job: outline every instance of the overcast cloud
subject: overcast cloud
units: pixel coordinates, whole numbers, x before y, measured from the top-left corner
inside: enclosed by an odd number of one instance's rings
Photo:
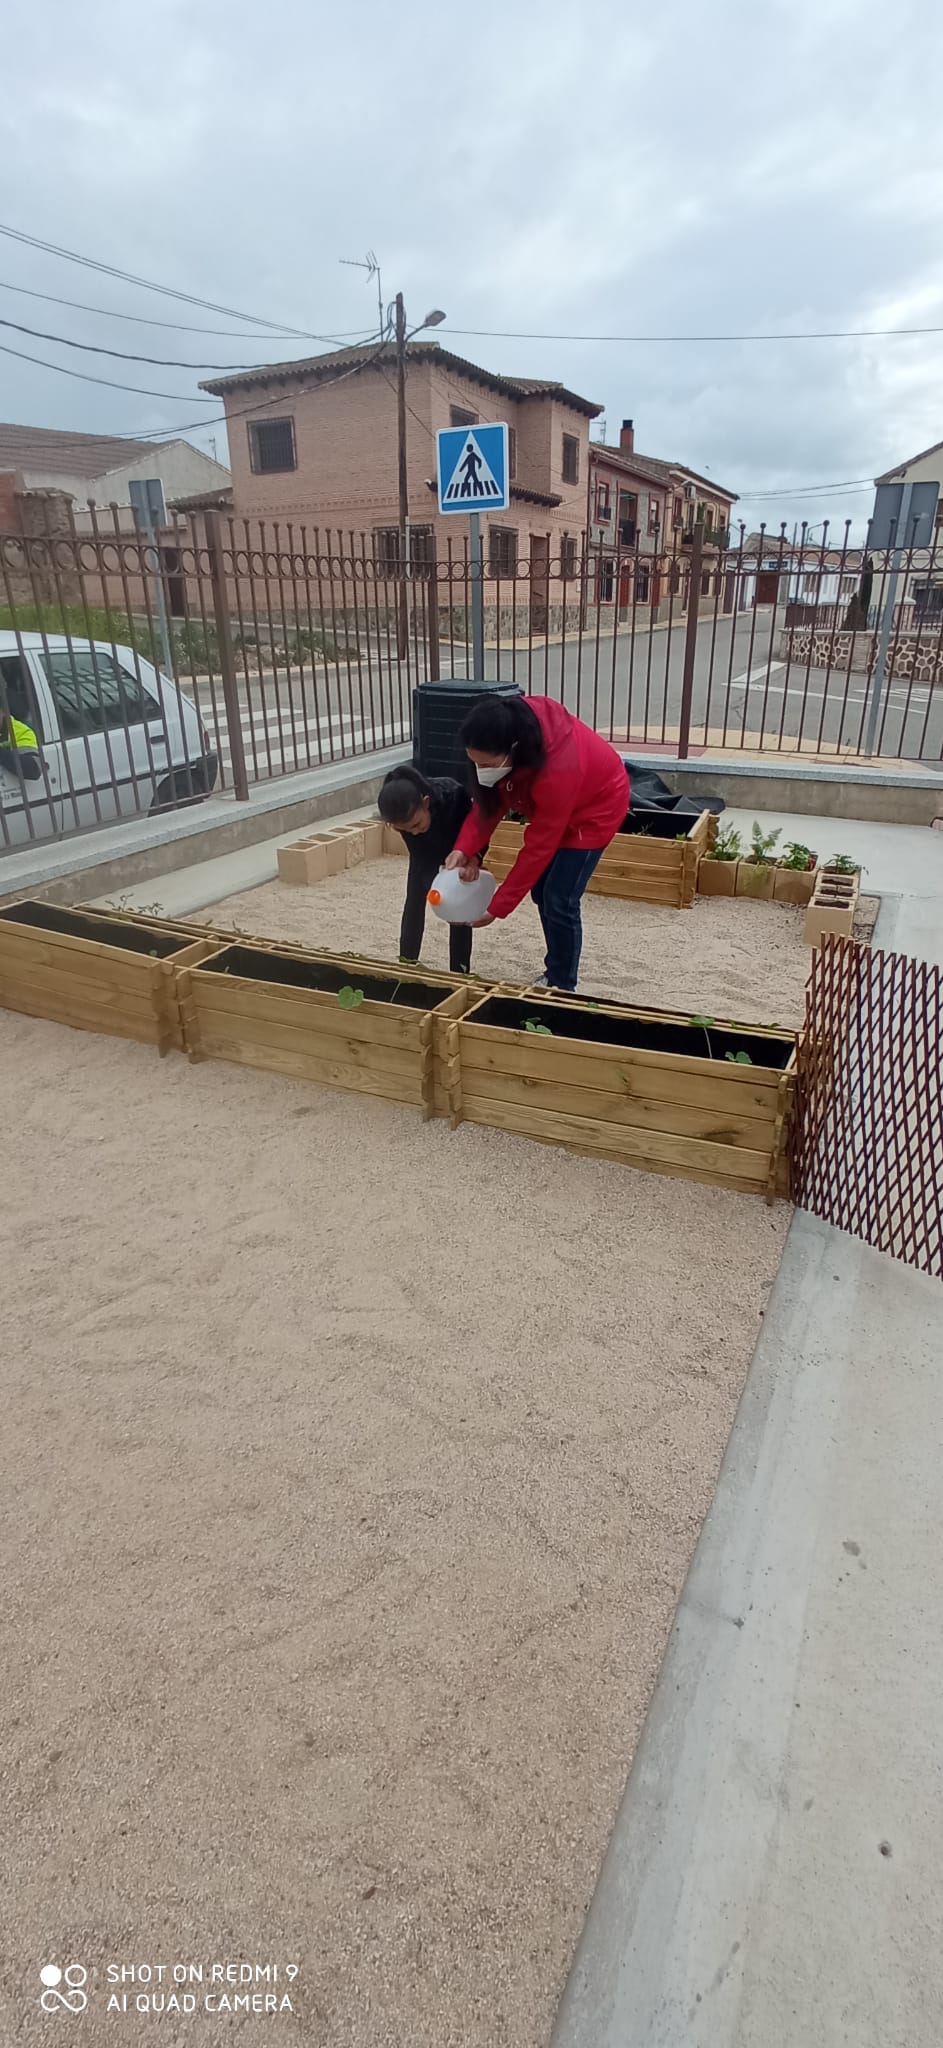
[[[741,494],[746,522],[865,518],[868,492],[804,501],[791,493],[810,483],[865,478],[942,437],[941,337],[848,342],[636,345],[472,338],[464,329],[663,334],[943,325],[943,148],[936,105],[943,68],[943,18],[923,0],[798,0],[593,4],[581,15],[572,0],[513,0],[458,10],[426,0],[396,9],[377,0],[330,8],[303,0],[151,0],[140,10],[114,0],[44,0],[6,22],[2,103],[3,219],[44,238],[242,310],[327,334],[366,331],[376,320],[375,290],[337,259],[379,252],[386,297],[403,288],[412,320],[436,304],[450,315],[442,341],[487,366],[557,378],[605,405],[610,439],[632,414],[641,451],[685,460]],[[20,423],[126,433],[180,426],[214,410],[191,402],[200,375],[90,358],[0,329],[0,341],[92,373],[181,395],[184,404],[94,386],[2,356],[1,416]],[[87,341],[199,362],[240,363],[310,352],[303,344],[228,340],[110,321],[0,289],[0,316]],[[227,323],[0,239],[0,280],[156,319],[224,327]]]

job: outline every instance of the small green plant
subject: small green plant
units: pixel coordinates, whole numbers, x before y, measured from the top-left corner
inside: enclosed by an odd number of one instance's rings
[[[746,1065],[752,1065],[752,1058],[746,1051],[740,1050],[735,1053],[730,1051],[725,1052],[725,1060],[730,1063]]]
[[[767,866],[772,864],[775,848],[780,836],[779,830],[764,834],[758,822],[754,821],[752,828],[750,851],[746,857],[748,865]]]
[[[738,860],[742,853],[742,840],[739,831],[731,826],[719,833],[714,846],[706,857],[721,862],[733,862]]]
[[[539,1035],[552,1036],[553,1033],[551,1028],[541,1023],[538,1019],[532,1018],[525,1020],[524,1027],[525,1032],[534,1035]]]
[[[830,857],[825,864],[826,869],[846,875],[861,873],[861,864],[844,854],[839,853]]]
[[[337,993],[337,1001],[342,1010],[349,1011],[354,1009],[363,1004],[365,999],[363,991],[355,988],[350,985],[345,985]]]
[[[704,1015],[695,1015],[689,1020],[692,1028],[703,1029],[708,1049],[708,1057],[713,1059],[713,1052],[709,1035],[710,1029],[716,1027],[716,1021],[713,1017]]]
[[[778,864],[784,869],[805,872],[815,867],[817,856],[815,851],[797,842],[788,842]]]

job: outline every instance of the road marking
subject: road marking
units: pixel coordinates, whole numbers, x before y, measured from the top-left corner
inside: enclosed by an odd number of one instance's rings
[[[732,679],[732,688],[744,684],[750,685],[755,682],[764,680],[768,675],[785,667],[785,661],[780,660],[762,664],[760,667],[748,670],[741,675]]]

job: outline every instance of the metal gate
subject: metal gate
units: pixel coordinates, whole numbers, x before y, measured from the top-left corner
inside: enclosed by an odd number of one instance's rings
[[[906,955],[863,948],[846,939],[828,939],[815,954],[806,999],[806,1026],[799,1049],[793,1147],[793,1193],[799,1205],[900,1260],[943,1278],[943,1074],[940,1057],[943,1028],[943,970]]]

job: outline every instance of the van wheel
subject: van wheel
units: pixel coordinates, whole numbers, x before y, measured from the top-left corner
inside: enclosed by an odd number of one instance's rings
[[[159,784],[148,815],[153,815],[175,808],[179,808],[204,800],[207,794],[205,778],[202,768],[194,766],[192,770],[177,770]]]

